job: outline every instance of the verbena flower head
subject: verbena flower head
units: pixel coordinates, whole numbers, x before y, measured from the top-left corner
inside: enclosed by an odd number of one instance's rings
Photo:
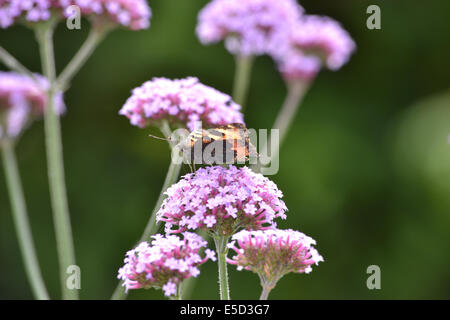
[[[21,19],[28,22],[36,22],[49,20],[52,14],[59,15],[61,18],[66,17],[72,17],[74,13],[71,6],[76,5],[80,9],[81,14],[93,18],[98,22],[101,20],[105,20],[111,23],[121,25],[133,30],[148,28],[151,15],[151,11],[145,0],[0,0],[0,28],[7,28],[12,25],[17,21]]]
[[[190,78],[172,80],[164,78],[155,78],[151,81],[147,81],[141,86],[132,90],[132,95],[126,102],[120,111],[120,115],[124,115],[130,119],[131,124],[143,128],[150,125],[156,125],[162,120],[167,120],[174,123],[183,125],[192,130],[196,129],[200,121],[204,127],[220,125],[225,125],[231,123],[243,123],[243,116],[239,111],[241,107],[232,101],[231,97],[199,82],[197,78],[189,77]]]
[[[104,19],[114,24],[118,24],[133,30],[147,29],[150,26],[151,10],[145,0],[58,0],[58,2],[64,9],[64,13],[66,17],[71,16],[73,13],[69,6],[76,5],[80,8],[82,14],[93,18],[96,23]]]
[[[29,22],[35,22],[48,20],[51,16],[51,9],[56,6],[56,1],[48,0],[0,0],[0,28],[6,28],[14,24],[18,19],[22,18]]]
[[[277,50],[272,52],[272,57],[277,61],[279,70],[285,79],[290,80],[309,80],[313,79],[324,65],[332,70],[336,70],[346,63],[356,47],[354,42],[347,32],[343,29],[339,23],[329,17],[312,15],[304,15],[295,24],[291,24],[290,30],[285,35],[287,40]]]
[[[231,53],[249,56],[266,54],[277,49],[282,42],[285,41],[285,34],[289,29],[291,24],[295,23],[303,13],[303,8],[294,0],[213,0],[200,12],[198,17],[197,34],[201,42],[205,44],[213,43],[225,40],[226,47]]]
[[[332,70],[337,70],[348,61],[356,46],[349,34],[342,27],[338,22],[326,16],[306,15],[301,20],[300,25],[292,30],[291,37],[291,41],[293,46],[298,48],[306,54],[310,54],[318,57],[322,59],[327,67]]]
[[[278,61],[278,68],[284,79],[288,80],[295,80],[299,79],[309,81],[315,78],[317,74],[320,70],[322,65],[320,58],[313,56],[306,55],[302,52],[297,50],[288,50]]]
[[[47,102],[46,90],[48,89],[48,81],[43,77],[39,75],[35,75],[35,80],[28,76],[12,72],[0,72],[0,138],[5,137],[14,138],[18,136],[33,118],[39,117],[43,115]],[[54,103],[55,111],[60,114],[64,112],[65,109],[62,92],[56,95]]]
[[[151,245],[147,242],[142,242],[135,248],[127,252],[124,266],[118,270],[118,278],[124,281],[123,284],[127,291],[131,289],[149,288],[154,287],[163,289],[165,295],[169,297],[176,294],[178,285],[187,278],[192,277],[197,277],[200,273],[198,266],[204,263],[209,259],[216,261],[215,254],[212,250],[206,249],[204,257],[201,257],[199,251],[207,246],[207,242],[197,235],[189,232],[184,232],[182,240],[179,236],[173,235],[163,236],[159,234],[152,236]]]
[[[310,273],[313,265],[325,260],[322,257],[313,246],[316,241],[300,232],[292,230],[269,229],[262,231],[250,231],[244,230],[234,235],[228,246],[237,253],[228,262],[237,266],[238,271],[244,269],[258,274],[263,284],[268,284],[274,286],[277,281],[284,275],[291,272],[302,273]]]
[[[274,219],[279,217],[285,219],[286,204],[281,200],[282,193],[272,181],[260,174],[255,173],[246,167],[238,168],[231,165],[227,168],[220,166],[210,166],[198,169],[195,173],[185,175],[179,182],[171,186],[166,192],[167,197],[157,215],[157,220],[166,222],[166,233],[176,233],[191,230],[203,229],[214,235],[223,236],[230,236],[240,229],[262,230],[276,226]]]

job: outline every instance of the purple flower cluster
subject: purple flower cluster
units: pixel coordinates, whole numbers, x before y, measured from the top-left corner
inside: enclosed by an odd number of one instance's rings
[[[98,18],[105,19],[109,21],[126,27],[133,30],[144,29],[149,27],[149,21],[151,17],[151,11],[145,0],[0,0],[0,28],[7,28],[15,23],[18,19],[23,18],[29,22],[47,21],[53,13],[68,17],[74,14],[71,6],[77,6],[81,9],[81,14]]]
[[[51,15],[51,9],[57,5],[57,2],[53,0],[0,0],[0,28],[7,28],[15,23],[16,20],[22,17],[26,20],[30,22],[44,21],[49,19]]]
[[[285,40],[285,35],[291,27],[289,26],[299,19],[303,12],[303,8],[294,0],[213,0],[201,11],[198,17],[197,34],[201,42],[205,44],[214,43],[225,39],[226,48],[232,53],[249,56],[267,54],[277,49]]]
[[[256,55],[269,54],[277,61],[279,70],[287,80],[294,79],[313,79],[320,70],[323,65],[332,70],[336,70],[346,63],[356,46],[354,42],[349,35],[338,22],[325,16],[305,15],[302,7],[294,0],[213,0],[199,13],[197,29],[197,35],[202,43],[207,44],[225,40],[226,47],[231,53],[249,56]]]
[[[232,236],[233,241],[228,244],[228,247],[236,252],[236,255],[227,261],[231,264],[237,265],[238,270],[245,269],[257,273],[263,282],[269,284],[273,285],[284,275],[291,272],[302,273],[310,273],[313,265],[325,260],[312,245],[316,244],[315,240],[307,236],[300,232],[292,230],[269,229],[262,231],[250,231],[244,230]]]
[[[344,30],[339,23],[329,17],[310,15],[304,15],[297,23],[293,25],[286,40],[286,44],[273,54],[274,59],[278,62],[280,71],[286,79],[313,79],[320,69],[324,65],[332,70],[336,70],[346,63],[356,47],[354,42],[346,30]]]
[[[35,80],[25,75],[12,72],[0,72],[0,137],[8,137],[13,138],[19,135],[32,118],[41,116],[44,112],[47,102],[46,90],[48,89],[48,81],[43,77],[39,75],[35,75]],[[65,108],[62,92],[56,95],[54,104],[56,112],[60,114],[64,112]]]
[[[70,16],[74,13],[70,9],[70,5],[76,5],[80,8],[83,15],[90,16],[97,18],[106,18],[114,23],[124,26],[132,30],[139,30],[148,28],[150,24],[151,10],[145,0],[58,0],[58,2],[64,10],[65,16]]]
[[[152,236],[153,239],[151,243],[145,242],[140,243],[137,247],[127,252],[123,267],[119,269],[118,278],[124,281],[124,285],[127,291],[131,289],[148,288],[154,287],[158,288],[162,288],[166,296],[172,296],[176,294],[178,285],[184,280],[190,277],[197,277],[200,273],[198,266],[204,263],[209,259],[215,261],[216,259],[215,254],[212,250],[206,249],[204,258],[200,256],[199,251],[207,246],[207,242],[197,235],[189,232],[185,232],[182,239],[175,235],[170,235],[165,237],[159,234]]]
[[[308,15],[303,17],[301,24],[298,28],[294,29],[292,33],[291,40],[294,46],[304,51],[306,54],[311,53],[323,58],[324,62],[329,69],[334,70],[338,69],[347,62],[350,56],[356,47],[354,42],[346,30],[344,30],[338,22],[328,17],[312,15]]]
[[[230,165],[228,169],[217,165],[198,169],[195,173],[185,175],[179,182],[173,185],[166,191],[167,197],[157,215],[157,220],[166,222],[166,233],[177,233],[191,230],[204,229],[217,236],[230,236],[242,228],[249,230],[262,230],[275,227],[274,219],[279,217],[285,219],[286,204],[281,200],[282,193],[272,181],[260,174],[255,173],[246,167],[238,168]]]
[[[171,80],[164,78],[155,78],[151,81],[147,81],[141,86],[132,90],[132,95],[126,102],[120,111],[120,115],[124,115],[130,119],[131,124],[142,128],[152,124],[156,124],[163,119],[180,124],[183,124],[192,131],[198,127],[198,123],[201,122],[203,126],[210,126],[225,125],[231,123],[243,123],[243,115],[239,112],[240,106],[232,101],[231,97],[199,82],[197,78],[189,77],[191,78]]]

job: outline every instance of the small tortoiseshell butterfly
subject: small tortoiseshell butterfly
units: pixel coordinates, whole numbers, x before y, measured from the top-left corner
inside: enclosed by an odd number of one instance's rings
[[[211,165],[215,163],[220,164],[245,163],[251,157],[258,157],[256,149],[250,142],[248,131],[244,124],[238,123],[234,123],[226,125],[220,126],[208,129],[198,129],[193,131],[185,138],[174,147],[179,149],[183,154],[185,161],[192,169],[191,164],[193,164],[195,170],[195,164],[206,164]],[[171,141],[171,139],[165,139],[153,136],[151,136],[156,138]]]

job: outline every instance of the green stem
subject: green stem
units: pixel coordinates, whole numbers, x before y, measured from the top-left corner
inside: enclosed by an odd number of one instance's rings
[[[69,289],[66,283],[66,271],[68,267],[75,264],[75,258],[67,197],[64,173],[63,156],[60,122],[59,115],[56,114],[54,106],[54,99],[56,90],[55,85],[55,69],[53,43],[54,22],[50,21],[37,26],[36,35],[40,48],[43,72],[50,84],[47,93],[47,99],[48,103],[45,110],[45,127],[48,173],[49,183],[56,237],[59,263],[59,268],[63,299],[78,299],[78,291],[75,289]]]
[[[183,300],[182,296],[183,288],[183,283],[180,283],[178,286],[177,291],[176,300]]]
[[[259,300],[267,300],[269,294],[272,289],[271,287],[266,285],[267,286],[263,286],[263,289],[261,294]]]
[[[152,214],[140,239],[140,241],[145,241],[158,230],[161,223],[156,221],[156,215],[161,207],[163,201],[166,197],[164,193],[171,185],[175,183],[178,177],[181,168],[181,164],[178,164],[171,162],[160,194],[157,201],[155,206],[152,212]]]
[[[216,248],[218,263],[218,267],[220,294],[220,300],[230,300],[229,284],[228,280],[227,265],[226,258],[228,250],[227,245],[229,237],[215,236],[214,240]]]
[[[61,73],[56,82],[59,89],[66,89],[74,76],[81,68],[92,54],[98,45],[106,35],[110,29],[106,28],[92,27],[88,36],[82,46],[73,58]]]
[[[175,161],[171,161],[169,167],[165,180],[157,201],[155,205],[149,220],[139,241],[147,241],[151,235],[155,234],[159,228],[161,223],[156,221],[156,215],[160,208],[165,197],[165,193],[168,188],[177,181],[182,165],[182,163],[176,163]],[[111,299],[114,300],[120,300],[125,299],[126,295],[124,287],[119,283],[114,292]],[[170,128],[166,122],[164,122],[160,129],[166,137],[167,139],[171,134]]]
[[[288,82],[288,92],[282,107],[277,116],[272,129],[279,129],[279,141],[273,145],[271,145],[271,151],[268,163],[269,163],[278,156],[280,148],[285,139],[303,99],[310,86],[310,82],[305,80],[297,80]],[[264,156],[267,155],[268,148],[268,144],[272,140],[270,135],[267,140],[261,144],[259,153]],[[252,168],[259,173],[261,169],[261,163],[259,163]]]
[[[16,72],[27,75],[31,78],[40,86],[40,84],[35,75],[29,70],[24,66],[13,56],[1,46],[0,47],[0,60],[10,69]]]
[[[30,227],[28,217],[27,210],[22,187],[13,145],[11,141],[4,139],[1,143],[2,155],[6,179],[12,210],[14,222],[17,234],[23,260],[25,265],[25,269],[35,298],[41,300],[48,300],[49,298],[41,273],[37,257]]]
[[[251,73],[254,57],[252,56],[245,56],[237,55],[236,58],[236,67],[233,88],[233,100],[242,107],[241,112],[243,112],[245,107],[246,100],[248,92],[251,75]]]

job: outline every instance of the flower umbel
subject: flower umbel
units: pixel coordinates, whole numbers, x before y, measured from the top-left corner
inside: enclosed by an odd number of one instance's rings
[[[43,115],[47,101],[46,91],[48,88],[48,83],[47,79],[39,75],[34,75],[35,79],[33,79],[28,76],[12,72],[0,72],[0,138],[5,137],[14,138],[18,136],[32,119]],[[65,108],[62,93],[58,93],[55,98],[55,111],[60,114],[64,112]]]
[[[164,201],[162,207],[158,213],[157,220],[166,222],[166,232],[177,233],[189,230],[205,229],[213,235],[228,237],[240,229],[262,230],[276,226],[274,219],[279,217],[285,219],[286,204],[281,200],[282,193],[272,181],[260,174],[255,173],[246,167],[238,168],[231,165],[227,168],[219,166],[211,166],[199,169],[194,173],[185,175],[180,181],[169,188],[166,193],[168,197]]]
[[[246,56],[267,54],[274,50],[284,41],[284,35],[289,29],[291,24],[298,20],[303,12],[303,8],[294,0],[213,0],[200,12],[198,17],[197,34],[201,42],[205,44],[213,43],[224,40],[227,49],[232,53]]]
[[[165,295],[169,297],[176,294],[178,286],[186,279],[190,277],[197,277],[200,273],[198,266],[204,263],[209,259],[216,261],[215,253],[212,250],[206,249],[203,259],[199,253],[200,249],[205,248],[208,244],[201,237],[193,233],[185,232],[182,240],[179,236],[173,235],[163,236],[159,234],[152,236],[153,239],[151,243],[145,242],[140,243],[137,247],[127,252],[125,260],[125,265],[119,269],[118,278],[124,281],[124,285],[127,291],[131,289],[148,288],[154,287],[163,289]]]
[[[144,29],[149,27],[149,21],[151,17],[151,11],[145,0],[48,0],[0,0],[0,28],[8,28],[21,18],[28,22],[36,22],[49,20],[52,14],[62,17],[72,17],[74,13],[71,6],[77,6],[80,10],[82,15],[88,16],[98,22],[100,18],[106,20],[110,23],[121,25],[130,29],[135,30]]]
[[[171,80],[164,78],[155,78],[151,81],[147,81],[141,86],[133,90],[132,95],[126,102],[119,113],[129,118],[131,123],[142,128],[151,125],[157,124],[162,120],[167,120],[170,122],[186,126],[191,131],[195,129],[200,121],[205,126],[225,125],[231,123],[243,123],[243,115],[239,112],[240,106],[232,101],[231,97],[199,82],[197,78],[189,77],[191,78]]]
[[[14,24],[18,19],[22,17],[28,22],[35,22],[48,20],[51,16],[51,8],[59,7],[56,1],[52,0],[0,0],[0,28],[7,28]]]
[[[354,42],[346,30],[345,31],[339,23],[333,19],[325,16],[307,15],[302,18],[299,27],[292,30],[291,39],[292,43],[306,53],[315,55],[323,59],[325,65],[332,70],[336,70],[346,63],[356,47]]]
[[[120,25],[133,30],[147,29],[150,26],[151,10],[145,0],[93,0],[89,1],[83,0],[58,0],[59,4],[64,8],[64,15],[67,17],[73,14],[70,9],[70,5],[77,5],[80,9],[82,14],[89,17],[94,20],[94,23],[98,23],[103,19],[105,19],[111,23]]]
[[[233,241],[229,243],[229,247],[236,252],[235,256],[227,260],[231,264],[237,265],[238,270],[246,269],[259,275],[263,287],[267,287],[270,291],[281,277],[290,272],[303,273],[310,273],[313,265],[325,260],[312,245],[316,244],[315,240],[307,236],[300,232],[292,230],[269,229],[262,231],[250,231],[244,230],[232,236]]]
[[[354,42],[346,30],[344,30],[338,22],[326,16],[304,15],[289,31],[287,44],[279,50],[273,53],[273,57],[278,63],[280,71],[286,79],[313,79],[323,65],[332,70],[336,70],[346,63],[356,47]]]

